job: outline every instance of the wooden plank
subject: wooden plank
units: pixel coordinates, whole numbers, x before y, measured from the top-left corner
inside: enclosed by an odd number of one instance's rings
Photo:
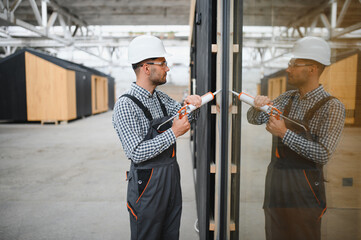
[[[216,165],[213,163],[211,163],[210,166],[210,173],[216,173]]]
[[[67,83],[66,89],[67,99],[66,97],[67,105],[67,119],[75,119],[77,114],[76,103],[76,77],[75,72],[70,70],[67,70],[67,78],[66,85]]]
[[[218,51],[218,45],[216,44],[212,44],[211,47],[211,52],[213,53],[217,53]]]
[[[216,173],[216,165],[213,163],[211,163],[210,166],[210,173]],[[231,164],[231,173],[233,174],[237,173],[237,166],[235,164]]]
[[[210,220],[209,227],[209,231],[215,231],[215,222],[214,220]],[[231,220],[229,225],[229,229],[230,231],[234,231],[236,230],[235,226],[235,222]]]

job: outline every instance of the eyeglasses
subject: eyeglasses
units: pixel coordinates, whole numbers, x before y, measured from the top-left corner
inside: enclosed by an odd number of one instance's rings
[[[161,62],[148,62],[140,65],[141,68],[144,64],[154,65],[158,65],[162,67],[168,67],[167,62],[168,61],[165,61]]]
[[[288,62],[288,67],[292,68],[296,67],[311,66],[315,64],[303,64],[292,62]]]

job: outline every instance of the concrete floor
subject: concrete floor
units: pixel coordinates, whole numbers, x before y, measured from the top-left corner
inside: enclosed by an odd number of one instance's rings
[[[83,240],[104,240],[129,239],[129,220],[126,205],[126,189],[125,172],[129,167],[129,162],[126,158],[111,123],[111,111],[61,125],[19,124],[0,124],[0,240],[62,240],[66,239]],[[244,120],[242,124],[242,146],[240,224],[240,240],[265,240],[264,227],[264,219],[262,207],[265,175],[270,156],[271,137],[263,126],[252,126]],[[178,139],[178,159],[181,169],[183,196],[183,209],[181,231],[181,240],[197,240],[199,235],[193,230],[196,218],[196,209],[192,168],[188,134]],[[353,208],[338,208],[330,207],[323,218],[322,227],[322,240],[361,239],[361,210]],[[354,142],[361,143],[360,135]]]
[[[126,189],[125,172],[129,167],[129,162],[125,156],[111,123],[112,111],[59,125],[21,124],[0,124],[0,240],[62,240],[66,239],[83,240],[104,240],[129,239],[130,234],[128,213],[126,206]],[[181,170],[183,194],[183,210],[181,228],[181,239],[190,240],[198,240],[198,235],[194,229],[194,223],[196,219],[196,210],[192,168],[189,144],[189,134],[178,139],[178,159]]]

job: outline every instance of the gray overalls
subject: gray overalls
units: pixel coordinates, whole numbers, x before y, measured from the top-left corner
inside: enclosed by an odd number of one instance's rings
[[[321,218],[326,210],[326,201],[323,171],[323,167],[301,156],[282,143],[282,139],[273,135],[272,158],[267,170],[264,206],[266,221],[266,240],[304,240],[321,239],[320,230]],[[314,107],[307,111],[301,123],[308,128],[308,124],[317,110],[334,97],[330,96],[320,100]],[[291,125],[285,120],[287,128],[299,134],[304,135],[305,138],[316,140],[317,136],[312,136],[309,131],[305,132],[302,128],[297,129],[297,125]],[[283,115],[288,116],[294,96],[293,95],[286,106]]]
[[[161,239],[168,240],[179,239],[179,231],[182,208],[182,198],[180,182],[180,173],[178,164],[176,158],[176,144],[174,144],[155,157],[139,164],[131,163],[130,169],[127,175],[128,182],[127,203],[130,218],[131,234],[131,240],[138,240],[145,239],[148,240],[157,240]],[[159,124],[163,122],[169,118],[165,107],[157,95],[158,100],[161,106],[164,117],[156,119],[153,119],[148,109],[137,99],[131,95],[125,94],[121,97],[128,97],[141,108],[150,122],[150,127],[144,140],[151,139],[170,128],[172,124],[169,122],[161,127],[160,132],[156,130]]]

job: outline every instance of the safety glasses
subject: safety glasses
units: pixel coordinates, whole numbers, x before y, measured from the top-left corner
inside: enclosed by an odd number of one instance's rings
[[[168,61],[165,61],[161,62],[147,62],[139,66],[141,67],[145,64],[152,65],[158,65],[162,67],[168,67],[167,62]]]
[[[311,66],[315,64],[302,64],[293,62],[289,61],[291,62],[288,62],[288,67],[293,68],[298,67]]]

